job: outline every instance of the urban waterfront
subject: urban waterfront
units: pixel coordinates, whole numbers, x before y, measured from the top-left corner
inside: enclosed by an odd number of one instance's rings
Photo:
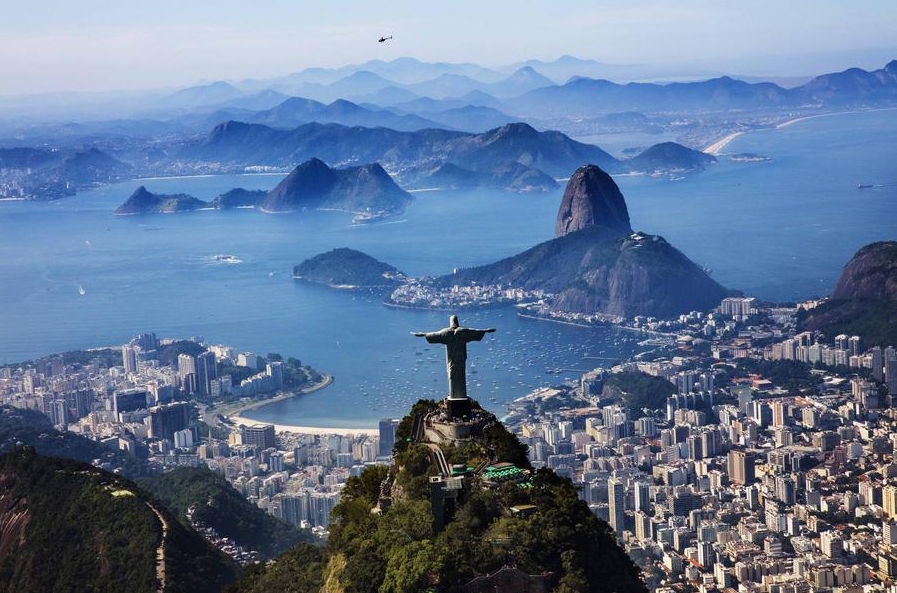
[[[352,227],[349,215],[330,211],[273,216],[251,211],[204,211],[174,215],[115,217],[111,213],[139,184],[162,193],[186,192],[208,199],[234,186],[263,189],[277,184],[279,176],[227,176],[134,181],[90,191],[55,203],[0,202],[0,361],[13,362],[61,351],[120,343],[145,330],[179,338],[200,335],[210,343],[228,343],[250,351],[295,357],[336,378],[334,384],[320,393],[281,404],[270,413],[286,424],[371,427],[379,417],[400,415],[419,397],[441,396],[441,353],[423,348],[408,332],[444,327],[448,313],[382,307],[379,297],[342,292],[291,280],[292,266],[318,253],[342,246],[357,248],[412,275],[437,274],[506,257],[551,237],[561,191],[545,194],[419,192],[405,215],[371,226]],[[707,170],[681,179],[618,176],[635,228],[662,235],[699,264],[709,267],[719,283],[768,300],[793,300],[828,294],[849,256],[867,242],[893,238],[897,232],[897,179],[889,161],[897,129],[893,110],[810,119],[778,130],[748,134],[733,140],[725,152],[753,152],[772,159],[761,163],[721,161]],[[547,375],[546,368],[581,369],[589,356],[619,359],[632,353],[635,344],[606,329],[588,329],[516,318],[512,308],[460,313],[463,324],[498,329],[471,358],[482,393],[500,404],[570,376]],[[216,254],[234,255],[240,264],[215,259]],[[432,237],[451,235],[450,248]],[[858,182],[874,184],[871,189],[857,190]]]

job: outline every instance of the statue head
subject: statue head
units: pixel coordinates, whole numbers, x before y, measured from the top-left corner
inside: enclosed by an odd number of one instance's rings
[[[450,315],[450,328],[454,329],[460,327],[459,324],[458,318],[456,315],[452,315],[451,317]]]

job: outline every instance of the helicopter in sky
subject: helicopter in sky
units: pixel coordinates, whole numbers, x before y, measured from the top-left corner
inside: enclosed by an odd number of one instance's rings
[[[393,36],[386,37],[382,36],[378,39],[379,44],[380,43],[382,43],[388,40],[392,40],[393,38]]]

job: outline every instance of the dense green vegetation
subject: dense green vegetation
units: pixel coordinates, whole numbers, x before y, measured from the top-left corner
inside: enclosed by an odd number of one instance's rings
[[[652,410],[665,408],[667,398],[676,392],[676,387],[669,381],[661,377],[657,377],[638,371],[629,371],[610,375],[604,382],[604,395],[619,397],[630,418],[637,418],[643,415],[643,407]]]
[[[807,390],[815,390],[822,381],[821,377],[812,374],[810,365],[799,361],[791,360],[761,360],[750,358],[736,359],[737,370],[727,369],[723,376],[724,382],[729,382],[733,376],[758,375],[769,380],[776,386],[785,389],[790,393],[795,394]]]
[[[120,350],[107,348],[102,349],[82,350],[78,350],[65,352],[59,355],[65,364],[80,367],[98,361],[102,366],[109,367],[122,364],[122,355]],[[39,361],[48,359],[56,356],[39,359],[0,365],[0,368],[35,367]]]
[[[432,410],[436,403],[421,399],[398,425],[394,466],[372,468],[347,482],[341,500],[332,513],[330,538],[324,551],[294,549],[266,569],[254,569],[232,589],[238,592],[269,590],[412,593],[431,590],[456,590],[480,575],[490,574],[506,565],[514,565],[532,575],[550,574],[548,580],[553,591],[611,592],[646,592],[638,570],[618,545],[609,526],[592,514],[570,481],[543,469],[518,482],[508,482],[491,487],[474,474],[465,476],[457,500],[446,502],[446,526],[437,532],[431,507],[429,477],[438,473],[430,459],[430,445],[412,441],[412,430],[416,416]],[[483,461],[511,461],[527,469],[526,448],[498,422],[490,424],[482,435],[460,445],[440,445],[448,461],[472,467]],[[391,505],[373,513],[384,482],[390,484]],[[530,515],[511,512],[516,505],[533,505]]]
[[[302,593],[319,591],[323,582],[323,572],[326,565],[326,555],[323,548],[307,544],[299,544],[267,564],[258,564],[248,567],[243,577],[237,585],[226,590],[230,592],[257,593]]]
[[[156,503],[130,481],[79,462],[41,456],[32,447],[18,447],[0,458],[0,478],[4,495],[0,501],[0,521],[4,525],[3,542],[8,545],[0,559],[0,591],[157,591],[158,585],[156,568],[158,547],[163,538],[162,525],[154,509],[162,513],[169,526],[165,541],[166,591],[219,590],[223,584],[236,578],[236,567],[206,543],[199,535],[180,526]]]
[[[393,287],[398,284],[394,276],[397,272],[396,268],[359,251],[347,248],[339,248],[326,253],[320,254],[304,261],[293,268],[293,277],[331,286],[351,286],[355,288],[375,288]]]
[[[889,345],[897,345],[897,323],[893,323],[897,316],[897,302],[872,302],[837,300],[830,300],[808,313],[802,309],[799,313],[798,320],[802,328],[816,329],[831,337],[841,334],[862,336],[864,345],[870,347],[878,345],[883,348]]]
[[[188,354],[192,356],[197,356],[205,351],[206,348],[195,342],[187,340],[180,340],[169,344],[161,345],[157,348],[157,358],[162,366],[169,366],[177,368],[177,360],[179,355],[184,354]],[[120,359],[118,364],[122,364]]]
[[[269,559],[301,542],[311,542],[313,538],[311,534],[276,518],[254,505],[228,484],[224,478],[205,468],[179,467],[161,476],[139,480],[139,484],[161,501],[170,512],[186,525],[186,512],[189,507],[194,506],[194,518],[209,527],[213,528],[222,536],[230,537],[240,545],[260,552]]]

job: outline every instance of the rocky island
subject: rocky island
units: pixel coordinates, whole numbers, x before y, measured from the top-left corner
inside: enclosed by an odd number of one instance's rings
[[[700,170],[716,162],[716,157],[706,153],[686,147],[674,142],[665,142],[652,146],[628,160],[621,161],[621,166],[630,168],[636,172],[648,172],[681,173]]]
[[[153,193],[147,190],[145,186],[140,186],[128,199],[113,212],[117,215],[128,215],[154,212],[159,213],[169,213],[189,211],[210,207],[210,203],[186,194],[174,194],[170,195]]]
[[[401,212],[411,200],[411,195],[401,189],[378,163],[340,169],[329,168],[321,159],[312,158],[299,165],[279,184],[267,194],[260,208],[266,212],[284,212],[302,209],[329,209],[346,211],[358,214],[387,215]]]
[[[347,248],[339,248],[310,258],[293,268],[293,278],[322,284],[335,288],[346,289],[364,289],[373,290],[392,289],[406,280],[405,275],[394,267],[359,251]]]
[[[271,191],[253,190],[234,188],[208,202],[186,194],[154,194],[141,185],[127,200],[115,210],[115,214],[167,213],[189,211],[207,208],[221,209],[242,208],[258,208],[265,212],[284,212],[309,209],[340,210],[356,214],[355,222],[365,222],[400,213],[411,200],[411,195],[400,188],[378,163],[334,170],[318,159],[311,159],[299,165]]]

